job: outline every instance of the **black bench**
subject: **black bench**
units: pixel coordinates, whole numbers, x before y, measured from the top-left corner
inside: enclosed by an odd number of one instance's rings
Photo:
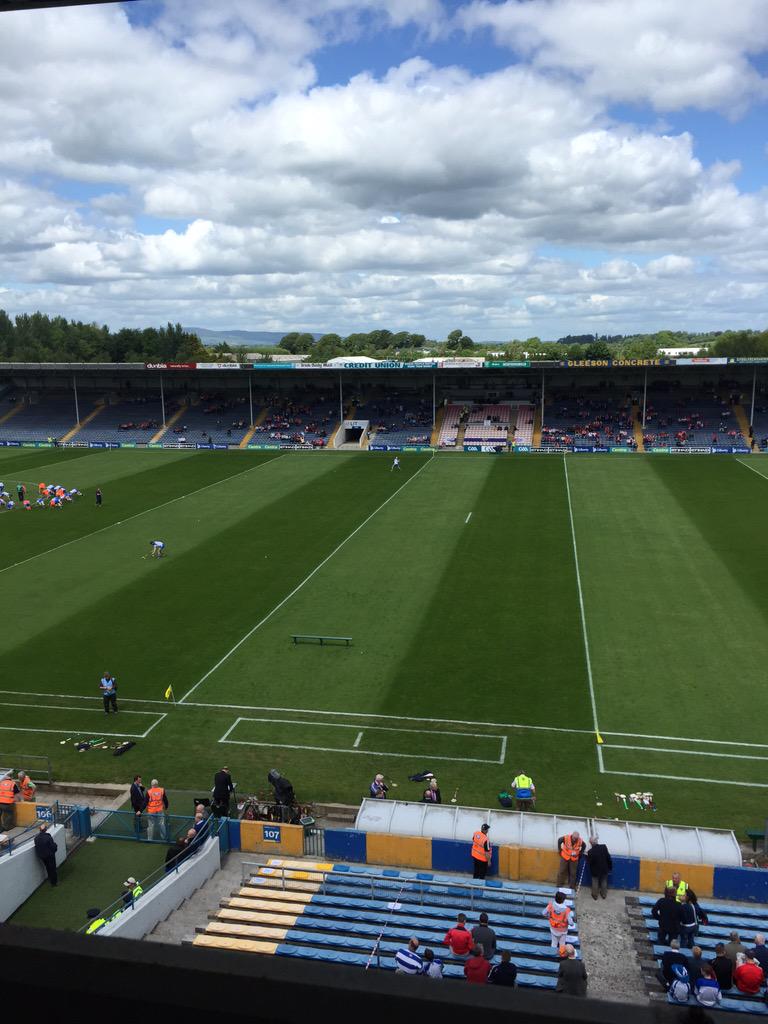
[[[294,644],[301,642],[318,642],[322,647],[325,643],[338,644],[344,644],[348,647],[352,642],[352,637],[325,636],[298,634],[293,634],[292,637]]]
[[[762,840],[765,845],[765,829],[746,829],[745,831],[747,836],[752,842],[753,851],[757,851],[758,847],[757,844],[758,840]]]

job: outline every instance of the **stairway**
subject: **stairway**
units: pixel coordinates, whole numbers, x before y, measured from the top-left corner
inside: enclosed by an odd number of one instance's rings
[[[642,422],[641,418],[639,405],[634,402],[632,406],[633,414],[633,432],[638,452],[645,452],[643,432]]]

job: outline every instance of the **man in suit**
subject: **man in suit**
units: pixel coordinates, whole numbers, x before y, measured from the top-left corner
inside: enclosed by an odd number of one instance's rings
[[[234,791],[234,787],[229,769],[225,766],[214,775],[214,784],[212,792],[213,808],[213,812],[216,817],[229,817],[230,811],[230,803],[231,795]]]
[[[576,960],[575,949],[571,944],[566,944],[565,949],[565,958],[560,962],[556,987],[556,992],[577,996],[587,996],[587,975],[583,960]]]
[[[56,860],[57,845],[53,838],[47,833],[48,826],[46,822],[40,822],[38,834],[34,840],[35,851],[37,856],[41,861],[46,870],[51,885],[55,887],[58,883]]]
[[[142,823],[142,815],[147,805],[148,800],[146,789],[143,785],[141,775],[135,776],[130,788],[130,795],[131,805],[134,812],[134,826],[136,837],[140,836]]]

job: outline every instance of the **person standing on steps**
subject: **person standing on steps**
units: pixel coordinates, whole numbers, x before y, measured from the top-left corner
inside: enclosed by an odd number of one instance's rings
[[[490,829],[490,824],[484,823],[479,830],[474,833],[472,840],[471,856],[473,864],[473,877],[476,879],[485,879],[492,856],[492,850],[490,842],[487,837],[487,834]]]
[[[598,893],[604,900],[607,896],[608,875],[612,869],[612,862],[610,854],[606,845],[599,842],[599,837],[593,835],[590,839],[590,848],[587,854],[587,859],[592,877],[591,890],[593,900],[598,900]]]

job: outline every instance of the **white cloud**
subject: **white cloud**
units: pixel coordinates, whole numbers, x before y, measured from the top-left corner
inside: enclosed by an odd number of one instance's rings
[[[585,0],[578,32],[572,0],[468,6],[466,25],[488,24],[530,59],[479,77],[460,67],[435,67],[422,57],[409,57],[379,77],[363,71],[344,84],[318,87],[312,57],[317,49],[410,22],[428,40],[446,29],[446,14],[437,0],[285,0],[228,0],[206,5],[173,0],[155,25],[136,28],[118,6],[4,15],[0,51],[0,247],[4,254],[4,304],[15,311],[34,307],[113,323],[176,320],[213,325],[358,330],[376,322],[438,335],[459,320],[474,338],[577,332],[578,320],[628,330],[702,314],[718,325],[764,319],[766,296],[760,282],[768,266],[768,205],[765,194],[739,191],[737,161],[702,165],[691,133],[620,125],[608,116],[604,98],[642,98],[635,50],[626,50],[626,76],[612,78],[626,27],[612,12],[592,38],[589,27],[606,5]],[[699,83],[703,104],[736,107],[763,88],[744,60],[755,4],[749,0],[719,36],[705,25],[690,34],[681,12],[663,13],[658,1],[615,0],[636,31],[665,31],[691,57],[645,79],[651,102],[690,91],[706,42],[713,68],[721,59],[734,70],[716,87]],[[80,201],[55,195],[60,179],[88,184]],[[751,45],[760,45],[762,26],[756,26]],[[558,255],[537,256],[542,245]]]
[[[459,11],[457,20],[468,30],[491,28],[497,40],[531,59],[536,66],[566,71],[583,80],[590,94],[616,101],[646,101],[662,112],[690,106],[739,114],[752,101],[768,97],[768,80],[759,74],[748,58],[768,46],[768,14],[764,0],[698,0],[694,3],[683,0],[538,0],[534,2],[474,0]]]

